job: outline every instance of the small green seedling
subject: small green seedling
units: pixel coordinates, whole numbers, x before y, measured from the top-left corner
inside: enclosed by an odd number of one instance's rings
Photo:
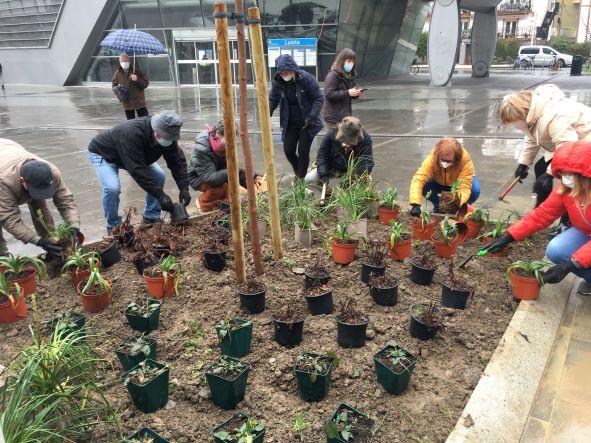
[[[525,274],[533,275],[539,283],[539,286],[543,286],[544,284],[542,273],[544,269],[545,269],[552,264],[547,260],[540,261],[515,261],[508,267],[507,271],[507,275],[510,276],[510,274],[519,269],[523,270]]]

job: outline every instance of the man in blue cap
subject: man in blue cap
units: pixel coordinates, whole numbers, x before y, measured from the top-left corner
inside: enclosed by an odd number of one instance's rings
[[[102,199],[108,234],[121,223],[119,208],[121,186],[118,174],[119,169],[125,169],[141,188],[146,191],[146,206],[143,212],[143,220],[147,223],[159,222],[161,209],[170,213],[173,209],[173,200],[164,191],[165,173],[157,162],[160,157],[164,158],[180,191],[179,200],[186,207],[190,202],[189,184],[186,159],[177,142],[180,137],[180,131],[183,121],[180,115],[172,111],[165,111],[152,117],[145,117],[129,120],[99,134],[92,139],[89,145],[88,154],[103,188]]]

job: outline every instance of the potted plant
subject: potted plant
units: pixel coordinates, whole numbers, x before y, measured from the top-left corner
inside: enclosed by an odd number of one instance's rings
[[[365,346],[366,332],[369,321],[369,317],[357,308],[355,299],[348,297],[343,304],[339,313],[336,318],[337,326],[337,341],[339,346],[347,348],[357,348]]]
[[[443,222],[440,224],[440,228],[434,231],[432,238],[434,244],[436,255],[442,258],[451,258],[457,251],[457,247],[462,239],[457,224],[450,220],[449,216],[446,216]]]
[[[222,356],[220,359],[212,363],[205,371],[206,379],[211,392],[211,397],[212,401],[215,405],[224,409],[234,409],[238,403],[242,401],[244,397],[250,368],[250,364],[227,356]]]
[[[52,334],[56,331],[63,330],[67,331],[67,333],[79,332],[84,335],[85,322],[85,318],[84,314],[75,312],[70,309],[65,311],[54,316],[47,324],[47,325]]]
[[[27,309],[24,295],[22,289],[18,283],[12,283],[7,280],[4,275],[0,275],[0,323],[14,323],[25,318],[27,314]]]
[[[316,315],[331,314],[334,308],[333,299],[333,291],[328,285],[319,285],[306,288],[304,291],[308,309],[312,315]]]
[[[389,240],[390,254],[392,259],[398,261],[402,261],[406,258],[411,256],[412,252],[412,240],[408,230],[407,225],[399,221],[392,221],[390,225],[390,235]]]
[[[286,306],[286,307],[278,311],[272,316],[274,327],[274,335],[276,342],[283,346],[291,347],[300,344],[302,340],[304,323],[304,316],[302,313],[295,310],[290,306]]]
[[[397,304],[398,300],[398,292],[399,282],[396,278],[385,275],[380,276],[372,276],[370,283],[370,294],[372,298],[378,305],[385,306],[393,306]]]
[[[480,208],[476,208],[469,212],[464,216],[463,221],[467,226],[466,238],[470,239],[478,237],[482,229],[488,222],[490,217],[489,212],[485,209]]]
[[[81,297],[84,308],[87,312],[96,313],[104,309],[111,304],[112,283],[110,279],[102,276],[99,270],[96,267],[91,269],[89,277],[78,284],[77,291]]]
[[[443,328],[442,313],[432,302],[419,302],[410,306],[410,330],[411,336],[423,340],[427,340],[435,337],[438,331]]]
[[[220,238],[204,236],[204,245],[202,255],[202,260],[206,269],[216,272],[220,272],[224,269],[226,262],[226,247]]]
[[[247,279],[246,283],[242,284],[237,287],[237,294],[239,295],[241,308],[252,314],[262,313],[265,309],[265,304],[266,288],[265,284],[259,281],[256,277],[252,276]]]
[[[153,430],[151,428],[143,427],[122,442],[123,443],[169,443],[169,441],[161,436]]]
[[[348,232],[346,223],[338,223],[335,231],[327,237],[325,245],[332,255],[333,261],[338,264],[346,265],[351,263],[354,259],[357,244],[357,240],[352,239],[352,235]],[[328,245],[330,245],[330,249],[328,249]]]
[[[367,189],[360,182],[357,182],[346,188],[339,187],[335,190],[333,203],[345,209],[347,213],[347,217],[348,225],[345,225],[348,232],[351,236],[356,236],[367,237],[367,215],[370,210],[367,199]]]
[[[386,269],[386,263],[387,245],[384,245],[383,242],[372,239],[370,240],[366,240],[363,247],[365,255],[365,259],[362,261],[361,278],[362,282],[368,285],[370,280],[371,276],[379,276],[384,274]]]
[[[541,261],[516,261],[512,263],[507,270],[507,274],[511,280],[513,296],[520,300],[536,300],[539,295],[541,287],[544,283],[541,272],[548,267],[551,263],[545,259]]]
[[[426,252],[421,254],[415,254],[412,259],[411,264],[411,272],[410,277],[413,282],[420,285],[429,285],[432,283],[436,269],[436,264],[434,260]]]
[[[323,265],[321,260],[319,255],[314,265],[306,267],[304,270],[305,279],[304,283],[304,287],[307,288],[325,285],[329,283],[330,277],[330,273],[327,268]]]
[[[124,379],[124,383],[136,408],[146,413],[154,412],[165,406],[168,401],[169,387],[169,370],[168,366],[157,362],[152,359],[147,359],[139,363],[125,374]]]
[[[450,191],[445,191],[441,192],[440,199],[439,213],[444,214],[457,214],[459,210],[460,204],[459,194],[458,189],[462,182],[462,179],[457,179],[450,185]]]
[[[98,244],[94,249],[99,253],[101,266],[107,269],[120,261],[122,257],[120,252],[116,241],[111,237],[104,237]]]
[[[239,413],[214,428],[212,432],[215,443],[263,443],[266,427],[264,424],[244,414]]]
[[[260,236],[263,237],[267,234],[267,228],[269,217],[269,203],[268,198],[264,192],[258,192],[255,197],[255,201],[257,212],[257,226]]]
[[[298,391],[303,400],[310,402],[317,402],[323,400],[328,393],[331,382],[331,374],[333,367],[337,367],[340,360],[334,352],[330,352],[322,355],[306,352],[297,355],[295,360],[294,371],[298,387]]]
[[[370,441],[373,436],[374,421],[358,410],[342,402],[337,408],[329,420],[324,425],[324,429],[327,439],[327,443],[365,442]]]
[[[0,266],[4,269],[3,273],[9,283],[18,284],[22,291],[24,296],[32,295],[36,289],[36,280],[37,276],[42,277],[46,275],[46,268],[44,262],[38,258],[26,256],[8,254],[5,256],[0,256]]]
[[[75,239],[73,232],[74,223],[70,222],[62,223],[51,227],[47,225],[40,208],[36,209],[36,216],[39,222],[47,234],[47,237],[53,240],[62,248],[62,252],[57,257],[50,253],[47,254],[48,259],[61,258],[65,256],[69,256],[77,243],[83,241],[83,237],[80,239]]]
[[[158,222],[152,225],[153,232],[152,235],[152,250],[154,255],[156,259],[161,260],[165,258],[169,255],[174,254],[176,250],[176,240],[174,235],[169,232],[165,233],[163,232],[164,222]]]
[[[135,366],[140,362],[149,358],[155,360],[157,344],[156,340],[143,334],[127,338],[115,351],[124,371],[127,371]]]
[[[473,289],[465,282],[457,277],[455,273],[453,261],[449,264],[449,273],[447,281],[441,282],[442,290],[441,302],[442,306],[457,309],[465,309],[468,298],[473,294]]]
[[[93,251],[87,252],[83,252],[81,248],[75,248],[73,255],[66,259],[62,268],[62,273],[67,273],[75,287],[83,280],[87,279],[89,276],[91,267],[98,267],[100,266],[98,253]]]
[[[178,285],[180,281],[182,272],[180,263],[176,259],[175,255],[169,255],[162,259],[160,263],[150,269],[146,269],[143,274],[147,287],[148,293],[158,299],[170,297],[174,294],[178,295]]]
[[[133,247],[136,241],[137,229],[134,229],[132,223],[132,219],[139,220],[137,209],[132,206],[130,206],[125,209],[121,224],[112,229],[112,234],[119,245],[125,248],[129,248]]]
[[[390,341],[387,345],[374,355],[375,372],[379,383],[389,394],[396,395],[400,395],[406,390],[417,359],[405,349],[399,346],[395,341]]]
[[[238,318],[233,318],[227,320],[223,319],[216,323],[215,330],[218,337],[221,350],[223,354],[235,358],[240,358],[246,355],[250,352],[252,337],[253,325],[252,321]]]
[[[315,219],[320,218],[320,211],[316,208],[315,204],[307,192],[305,182],[301,180],[294,180],[291,185],[287,197],[286,215],[290,223],[294,225],[295,233],[295,241],[306,247],[310,247],[314,240],[314,233],[316,229],[313,223]]]
[[[504,211],[495,222],[487,221],[484,228],[485,229],[489,229],[492,225],[492,229],[480,235],[478,238],[484,240],[485,244],[487,244],[495,240],[500,238],[504,235],[511,224],[513,219],[518,220],[520,215],[515,211]],[[500,251],[495,253],[489,252],[487,253],[487,257],[491,257],[498,258],[507,256],[509,252],[509,245]]]
[[[159,317],[162,301],[148,297],[136,298],[132,303],[128,304],[124,312],[130,326],[136,331],[149,333],[150,332],[158,329],[159,323]]]
[[[398,204],[398,192],[396,188],[387,188],[386,190],[380,193],[379,206],[378,211],[379,215],[379,219],[382,224],[389,226],[391,221],[395,221],[398,220],[400,208]]]
[[[431,214],[427,210],[427,203],[426,203],[431,195],[431,191],[428,191],[425,200],[425,204],[421,208],[420,217],[417,219],[413,219],[411,223],[411,227],[413,232],[413,237],[417,240],[431,240],[434,231],[435,221],[431,219]]]

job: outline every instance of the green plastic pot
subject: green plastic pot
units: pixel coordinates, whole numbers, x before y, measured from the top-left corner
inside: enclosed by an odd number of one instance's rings
[[[297,364],[293,366],[296,377],[298,387],[298,391],[303,400],[310,402],[318,402],[324,399],[327,395],[330,388],[332,368],[332,364],[331,362],[325,375],[317,375],[316,381],[312,381],[310,372],[301,371],[297,369]],[[312,353],[305,353],[305,355],[309,355],[315,357],[319,354]]]
[[[387,345],[374,355],[375,370],[379,384],[390,394],[397,395],[402,394],[406,389],[410,381],[411,375],[417,359],[405,349],[397,345]],[[408,370],[404,369],[400,372],[396,372],[390,367],[386,365],[378,359],[378,356],[389,349],[400,349],[404,350],[411,361],[410,365],[408,365]]]
[[[212,402],[217,406],[226,409],[233,409],[244,399],[249,371],[250,369],[250,364],[243,362],[242,363],[246,366],[244,370],[232,380],[229,380],[211,373],[211,365],[206,371],[206,379],[210,389]],[[240,361],[237,359],[231,359],[233,360]]]
[[[130,439],[140,439],[148,437],[152,439],[153,443],[169,443],[169,440],[162,437],[157,433],[151,429],[144,427],[139,430],[128,438]]]
[[[340,409],[346,409],[353,413],[357,416],[361,416],[369,418],[367,415],[345,403],[341,403],[336,409],[329,420],[335,422]],[[339,436],[335,438],[330,438],[327,434],[327,443],[347,443],[347,441],[343,439]],[[369,420],[373,429],[374,424],[374,420],[370,419]]]
[[[143,412],[148,413],[154,412],[165,406],[168,401],[169,389],[169,369],[167,368],[164,372],[158,375],[144,384],[137,384],[130,380],[127,384],[127,389],[135,407]],[[164,364],[159,363],[152,359],[148,359],[146,363],[159,369],[167,367]],[[124,377],[128,376],[131,370],[125,373]]]
[[[252,337],[253,325],[252,321],[238,318],[235,318],[234,321],[240,324],[236,329],[230,330],[220,342],[220,347],[223,354],[235,358],[240,358],[246,355],[250,352]],[[219,339],[219,329],[216,325],[216,331]]]
[[[158,302],[158,307],[151,313],[149,317],[144,317],[136,315],[132,313],[127,308],[124,313],[132,329],[136,330],[136,331],[149,333],[150,332],[158,329],[159,323],[159,318],[162,301],[149,297],[145,297],[152,302]]]
[[[135,355],[128,354],[126,350],[126,346],[119,349],[115,350],[115,352],[121,364],[124,371],[128,371],[144,360],[149,359],[156,360],[156,351],[157,343],[155,339],[151,338],[146,338],[150,344],[150,352],[148,356],[146,356],[142,353]],[[135,339],[133,337],[127,340],[126,344]]]
[[[221,430],[223,430],[225,425],[232,420],[237,416],[241,418],[244,422],[250,418],[250,417],[243,413],[239,413],[234,416],[224,421],[219,425],[212,430],[212,434],[214,442],[219,443],[225,443],[224,441],[214,436],[215,433]],[[253,438],[252,443],[263,443],[266,429],[266,426],[262,431]]]

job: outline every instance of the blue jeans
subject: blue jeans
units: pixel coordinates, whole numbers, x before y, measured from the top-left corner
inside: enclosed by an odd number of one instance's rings
[[[424,185],[422,191],[422,195],[425,197],[428,192],[431,191],[431,195],[429,200],[433,205],[435,209],[439,208],[440,199],[438,194],[442,192],[451,190],[451,186],[442,185],[436,182],[436,181],[432,176]],[[471,194],[467,202],[469,204],[473,203],[479,198],[480,192],[480,185],[479,181],[475,175],[472,179],[472,185]]]
[[[577,228],[571,227],[551,240],[547,246],[546,251],[546,255],[553,263],[558,264],[564,263],[570,260],[572,256],[578,249],[591,240],[589,236]],[[591,282],[591,268],[584,269],[578,269],[572,272],[588,282]]]
[[[107,227],[111,228],[121,224],[122,219],[118,212],[120,199],[121,186],[118,174],[119,168],[117,165],[108,162],[101,156],[88,151],[87,155],[94,167],[103,189],[102,201]],[[160,215],[161,209],[157,199],[150,194],[146,193],[146,206],[143,212],[144,219],[155,220],[160,219]],[[165,177],[165,173],[157,163],[154,163],[149,166],[153,178],[160,186],[164,187]]]

